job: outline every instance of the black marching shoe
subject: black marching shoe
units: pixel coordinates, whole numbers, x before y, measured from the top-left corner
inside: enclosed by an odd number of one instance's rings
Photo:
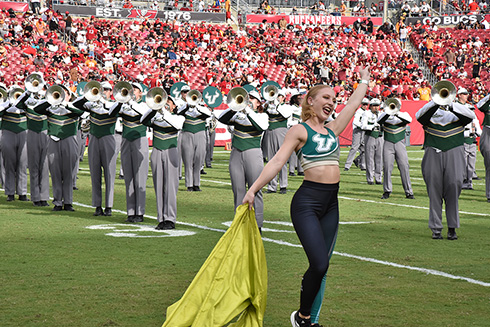
[[[203,170],[205,169],[201,169],[200,174],[203,175],[204,175],[208,173]]]
[[[95,211],[93,215],[94,216],[102,216],[103,214],[102,207],[96,207]]]
[[[194,191],[194,188],[192,187],[187,187],[187,191],[190,192]]]
[[[304,172],[298,172],[298,176],[304,176]]]
[[[62,211],[62,206],[56,206],[56,204],[52,210],[53,211]]]
[[[193,186],[193,191],[197,192],[201,192],[202,191],[199,186]]]
[[[448,228],[447,239],[450,240],[457,240],[458,238],[456,232],[455,233],[455,228]]]
[[[309,319],[301,318],[299,317],[299,313],[298,311],[294,311],[291,315],[290,319],[291,321],[292,327],[310,327],[311,325],[311,320]]]
[[[19,195],[18,199],[20,200],[18,201],[30,201],[30,199],[26,197],[28,196],[26,195]]]
[[[432,235],[432,239],[443,239],[442,234],[441,236],[441,232],[437,231],[434,231]]]
[[[412,194],[406,194],[406,198],[409,199],[414,199],[414,195]]]
[[[367,184],[369,185],[373,185],[375,183],[371,181],[370,183],[368,180]]]
[[[133,222],[143,222],[144,220],[143,215],[135,215],[133,219]]]
[[[41,206],[46,207],[44,206],[49,206],[48,202],[43,200],[44,201],[40,201],[41,205]]]
[[[381,185],[383,183],[379,181],[374,182],[378,185]]]
[[[297,175],[293,172],[289,172],[289,176],[293,177]]]
[[[388,199],[390,196],[390,192],[384,192],[381,198],[382,199]]]
[[[71,212],[75,211],[72,205],[73,204],[64,204],[64,208],[62,208],[66,211],[73,211]]]
[[[168,230],[175,229],[175,224],[171,221],[163,221],[158,224],[155,229],[158,230]]]
[[[268,194],[272,193],[276,193],[276,191],[274,190],[270,190],[268,189],[264,192]]]
[[[74,190],[79,190],[78,187],[74,186],[73,189]]]
[[[344,168],[344,171],[349,171],[349,168]]]
[[[7,197],[7,201],[12,202],[10,201],[15,201],[15,196],[13,195],[8,195]]]
[[[134,222],[135,216],[133,215],[129,215],[126,220],[125,222]]]
[[[287,194],[287,188],[280,188],[280,189],[279,193],[282,194]]]
[[[34,201],[33,204],[33,206],[39,207],[42,206],[41,203],[41,201]]]
[[[106,207],[103,214],[105,215],[103,216],[112,216],[112,209],[110,207]]]

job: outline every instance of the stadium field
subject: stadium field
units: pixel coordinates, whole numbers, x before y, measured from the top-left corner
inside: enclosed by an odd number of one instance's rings
[[[145,222],[137,224],[126,224],[124,180],[117,179],[113,217],[96,217],[92,216],[90,178],[87,156],[81,164],[78,182],[79,190],[74,192],[75,212],[54,213],[48,208],[33,207],[31,202],[7,202],[3,194],[0,199],[0,326],[161,326],[165,319],[166,308],[179,299],[233,218],[233,199],[228,171],[229,152],[216,148],[213,165],[202,178],[202,192],[187,192],[182,180],[179,188],[177,229],[171,232],[156,231],[156,206],[152,181],[148,178]],[[474,190],[463,190],[460,200],[461,227],[456,241],[432,240],[428,224],[428,199],[420,168],[423,151],[411,146],[408,150],[415,200],[405,199],[397,169],[393,173],[394,191],[389,199],[381,201],[382,185],[367,185],[364,174],[354,166],[347,172],[342,171],[340,198],[341,225],[335,253],[331,261],[320,323],[325,326],[458,326],[490,326],[490,203],[486,202],[484,180],[474,181]],[[288,194],[265,194],[265,221],[263,235],[268,267],[268,299],[264,327],[290,327],[289,314],[298,307],[301,277],[307,267],[307,260],[290,223],[289,206],[292,196],[302,181],[302,177],[289,177]],[[477,171],[478,177],[484,177],[483,159],[478,153]],[[348,148],[342,148],[341,168],[347,156]]]

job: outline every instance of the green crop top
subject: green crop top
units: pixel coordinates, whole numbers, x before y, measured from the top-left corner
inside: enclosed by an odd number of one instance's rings
[[[304,145],[297,153],[300,159],[301,165],[305,171],[306,170],[317,166],[330,165],[339,165],[340,150],[338,141],[333,131],[325,127],[329,134],[322,134],[318,133],[305,123],[300,123],[306,128],[308,135],[306,143]]]

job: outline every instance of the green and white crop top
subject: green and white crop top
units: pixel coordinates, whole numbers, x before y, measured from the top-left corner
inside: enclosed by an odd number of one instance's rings
[[[303,146],[297,153],[300,159],[301,165],[304,170],[319,166],[330,165],[339,165],[340,150],[338,141],[333,131],[325,127],[329,134],[322,134],[318,133],[305,123],[300,123],[306,128],[308,135],[306,143]]]

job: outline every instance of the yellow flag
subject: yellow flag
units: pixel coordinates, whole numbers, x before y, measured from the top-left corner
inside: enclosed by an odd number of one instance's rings
[[[235,323],[228,325],[235,327],[262,327],[266,307],[267,289],[267,268],[264,248],[255,218],[255,212],[248,210],[248,205],[242,205],[237,208],[232,225],[221,238],[209,256],[180,300],[168,307],[166,320],[162,327],[222,327],[238,317]]]

